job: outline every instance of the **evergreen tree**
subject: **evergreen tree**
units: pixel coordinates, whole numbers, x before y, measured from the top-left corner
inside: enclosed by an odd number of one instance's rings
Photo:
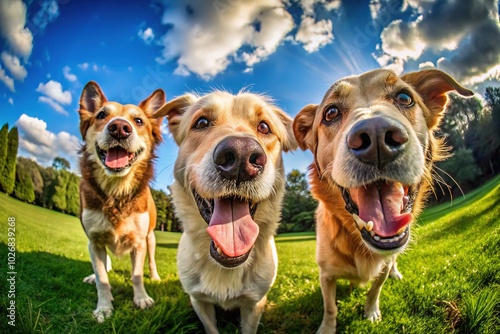
[[[8,123],[4,124],[0,131],[0,174],[3,170],[6,162],[7,155],[8,133]]]
[[[79,194],[79,182],[80,182],[79,178],[76,174],[70,173],[69,180],[67,185],[66,194],[66,212],[71,215],[78,216],[79,212],[80,203]]]
[[[5,165],[0,175],[0,186],[3,191],[9,195],[13,192],[15,184],[16,178],[16,162],[18,146],[18,131],[17,127],[13,127],[8,133],[7,152],[7,156]]]
[[[67,187],[70,177],[71,173],[65,170],[60,170],[62,171],[56,172],[57,176],[55,185],[54,192],[52,199],[54,206],[54,208],[62,212],[67,212]]]
[[[30,203],[34,202],[35,198],[34,186],[28,170],[24,165],[18,163],[16,169],[16,185],[14,191],[14,196],[20,200]]]

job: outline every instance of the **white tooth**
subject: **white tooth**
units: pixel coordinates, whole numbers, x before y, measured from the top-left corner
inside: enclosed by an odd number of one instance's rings
[[[217,252],[220,256],[222,253],[222,251],[220,247],[217,247]]]
[[[361,229],[366,227],[366,223],[358,216],[359,215],[353,214],[353,217],[357,224],[358,224],[358,228]]]
[[[377,241],[380,241],[380,237],[377,235],[376,234],[373,238]]]
[[[375,232],[374,231],[370,231],[371,236],[374,237],[375,236]]]
[[[367,222],[365,227],[367,231],[372,231],[374,225],[373,221],[369,221]]]

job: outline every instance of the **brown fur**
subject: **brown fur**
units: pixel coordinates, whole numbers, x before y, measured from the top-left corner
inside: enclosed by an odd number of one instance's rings
[[[453,78],[438,70],[431,70],[409,73],[399,77],[389,70],[375,70],[361,75],[341,79],[330,88],[319,105],[312,104],[303,108],[294,120],[294,132],[300,147],[311,151],[315,157],[310,169],[309,176],[312,193],[319,203],[316,213],[317,227],[317,261],[320,268],[320,277],[324,303],[324,317],[318,333],[335,333],[337,308],[335,304],[336,278],[346,278],[358,284],[376,279],[368,293],[364,316],[373,321],[379,319],[378,298],[383,284],[391,269],[395,275],[401,277],[395,266],[395,256],[403,250],[405,245],[392,251],[380,251],[362,239],[361,229],[346,206],[341,189],[357,189],[377,182],[377,175],[387,181],[403,183],[408,191],[408,197],[413,201],[412,214],[415,218],[422,210],[426,196],[432,188],[432,173],[433,163],[446,158],[446,151],[440,139],[436,139],[434,133],[443,115],[447,100],[446,92],[454,90],[463,95],[470,96],[472,92],[458,84]],[[412,153],[402,153],[403,158],[391,163],[396,167],[390,172],[360,163],[347,145],[347,137],[355,124],[385,114],[401,123],[409,134],[405,149]],[[400,105],[395,96],[407,91],[415,104],[407,107]],[[333,122],[325,122],[326,111],[334,105],[340,112]]]
[[[159,280],[154,255],[156,243],[153,231],[156,225],[156,208],[148,185],[154,175],[153,164],[155,147],[162,141],[160,128],[161,120],[154,114],[165,102],[165,93],[159,89],[137,106],[120,104],[108,101],[99,86],[93,82],[89,82],[84,88],[80,101],[80,129],[84,143],[81,149],[80,169],[82,174],[80,189],[80,220],[89,240],[89,250],[95,274],[85,277],[84,282],[96,284],[98,292],[98,303],[93,315],[100,323],[111,314],[112,306],[112,299],[107,273],[110,268],[110,260],[106,258],[106,247],[118,256],[131,251],[132,267],[132,278],[134,289],[134,302],[140,309],[152,305],[153,301],[144,290],[142,269],[146,252],[149,256],[149,266],[152,279]],[[118,145],[128,152],[128,163],[125,167],[113,169],[103,162],[100,154],[107,154]],[[120,137],[111,134],[111,127],[117,120],[128,126],[129,135]]]

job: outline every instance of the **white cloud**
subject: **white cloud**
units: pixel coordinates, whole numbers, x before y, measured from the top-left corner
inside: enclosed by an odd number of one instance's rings
[[[418,66],[419,69],[426,69],[435,68],[435,66],[433,62],[428,61],[426,62],[420,63]]]
[[[38,2],[40,5],[40,9],[33,17],[33,23],[37,29],[44,29],[48,24],[56,19],[59,15],[59,9],[58,4],[56,0],[50,0],[45,2],[39,1]]]
[[[142,29],[139,30],[138,35],[146,44],[150,44],[154,39],[155,36],[153,32],[152,28],[148,27],[148,28],[144,30]]]
[[[11,92],[15,92],[14,80],[6,74],[5,70],[0,66],[0,80],[8,87]]]
[[[47,104],[50,106],[57,112],[64,115],[69,115],[67,111],[58,103],[56,102],[52,99],[48,97],[44,96],[40,96],[38,100],[40,102],[42,102]]]
[[[89,63],[86,62],[84,63],[76,65],[81,69],[84,70],[87,70],[89,67]]]
[[[8,46],[12,49],[14,53],[23,57],[25,61],[29,58],[33,47],[33,37],[31,31],[27,28],[25,28],[26,20],[26,15],[27,9],[25,4],[20,0],[12,0],[8,1],[0,1],[0,35],[6,39]]]
[[[500,24],[498,20],[498,1],[484,0],[460,0],[440,2],[428,1],[405,0],[402,10],[412,9],[415,19],[409,23],[398,20],[391,22],[383,31],[381,35],[382,43],[381,48],[384,55],[404,61],[411,59],[418,60],[423,53],[429,51],[436,53],[445,50],[449,50],[447,58],[438,61],[437,66],[449,72],[464,84],[470,84],[475,83],[482,78],[497,78],[497,69],[500,64]]]
[[[297,32],[295,36],[295,41],[302,43],[305,50],[310,53],[314,52],[318,50],[322,47],[332,42],[334,37],[333,36],[332,29],[333,25],[331,20],[323,20],[315,22],[314,18],[310,17],[305,17],[302,21]]]
[[[14,102],[12,97],[11,96],[8,100],[9,104],[14,105]]]
[[[340,0],[299,0],[299,3],[303,10],[303,16],[315,16],[315,6],[322,5],[327,11],[336,10],[340,8],[341,2]]]
[[[169,2],[163,16],[162,23],[173,26],[160,40],[163,50],[161,56],[156,59],[160,64],[173,59],[177,59],[178,67],[175,71],[176,74],[183,75],[194,73],[208,80],[226,69],[232,61],[244,61],[248,67],[261,61],[276,51],[279,45],[294,26],[293,18],[285,9],[282,2],[278,0],[260,0],[237,3],[187,0]],[[245,46],[245,51],[239,50]]]
[[[79,139],[75,136],[63,131],[56,134],[47,130],[47,125],[45,121],[37,118],[22,114],[16,122],[16,125],[20,131],[19,146],[20,150],[25,153],[31,158],[44,165],[50,165],[55,157],[60,156],[66,158],[76,169],[78,157]]]
[[[77,76],[74,74],[70,73],[71,69],[69,66],[65,66],[63,69],[63,74],[64,76],[68,81],[73,82],[77,81]]]
[[[9,53],[5,51],[3,51],[0,56],[0,57],[2,61],[5,66],[9,71],[14,78],[21,81],[25,79],[27,75],[27,71],[23,65],[21,65],[20,59],[16,56]]]
[[[42,93],[46,95],[53,100],[59,103],[64,104],[71,104],[72,98],[70,91],[63,91],[62,85],[58,81],[51,80],[45,84],[40,83],[36,91]]]

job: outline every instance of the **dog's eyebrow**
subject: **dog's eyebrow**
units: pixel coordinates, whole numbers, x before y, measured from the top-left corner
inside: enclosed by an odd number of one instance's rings
[[[350,93],[353,87],[353,86],[350,82],[346,81],[339,81],[335,83],[335,84],[331,86],[324,98],[322,102],[323,103],[328,100],[333,100],[331,99],[340,100],[345,99]]]

